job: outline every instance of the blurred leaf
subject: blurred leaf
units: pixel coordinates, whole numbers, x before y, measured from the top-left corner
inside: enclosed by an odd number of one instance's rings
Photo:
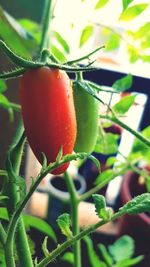
[[[0,106],[7,110],[9,115],[10,121],[13,121],[14,117],[13,110],[11,106],[11,104],[7,98],[2,94],[0,92]]]
[[[80,39],[80,47],[84,45],[89,39],[92,35],[94,30],[93,26],[89,25],[85,27],[82,31]]]
[[[53,35],[56,39],[58,42],[62,47],[67,54],[71,51],[70,50],[69,46],[66,41],[60,34],[61,33],[59,33],[55,31],[54,30]]]
[[[72,231],[70,230],[71,222],[70,214],[66,213],[65,213],[61,215],[57,218],[57,223],[59,227],[64,235],[70,238],[71,236],[72,238]]]
[[[6,208],[2,207],[0,207],[0,219],[7,220],[9,220],[8,212]]]
[[[66,252],[61,258],[61,260],[68,263],[72,265],[74,265],[74,254],[71,252]]]
[[[110,38],[108,40],[105,45],[105,50],[108,51],[114,50],[118,48],[120,44],[120,36],[118,34],[114,33],[112,34],[111,34]]]
[[[136,265],[144,259],[144,256],[140,255],[142,256],[138,256],[135,258],[129,259],[125,259],[118,262],[119,263],[114,266],[115,267],[127,267],[131,266]]]
[[[139,28],[138,29],[134,34],[134,37],[135,39],[144,38],[148,35],[150,34],[150,22],[146,22],[144,25]]]
[[[136,95],[130,95],[132,94],[128,95],[124,97],[117,103],[112,107],[115,112],[123,115],[124,114],[127,112],[134,103],[135,101]]]
[[[114,175],[114,170],[112,169],[106,169],[108,170],[104,170],[96,179],[95,184],[97,185],[101,183],[106,181],[112,177],[113,179]]]
[[[31,56],[31,52],[33,49],[34,48],[35,50],[35,41],[32,36],[28,33],[27,33],[25,29],[23,29],[18,22],[1,8],[3,7],[0,7],[0,38],[3,39],[10,49],[12,49],[17,54],[26,58],[28,58]]]
[[[54,56],[54,58],[55,56],[57,60],[61,62],[65,62],[66,60],[66,58],[63,52],[58,49],[59,48],[54,45],[51,45],[51,49],[50,47],[52,53]]]
[[[88,253],[86,254],[88,255],[91,267],[107,267],[107,265],[102,261],[101,261],[95,251],[92,240],[89,238],[91,237],[85,236],[83,239],[86,245]]]
[[[147,8],[149,4],[145,4],[141,3],[143,4],[138,4],[128,8],[124,10],[121,14],[119,19],[122,20],[129,21],[135,18],[139,15]]]
[[[98,244],[98,249],[99,249],[101,253],[103,258],[108,266],[113,266],[113,260],[111,256],[109,254],[106,248],[103,244]]]
[[[133,63],[134,63],[139,59],[140,59],[139,51],[133,46],[129,45],[127,45],[128,53],[130,62]]]
[[[120,137],[116,134],[109,133],[105,133],[102,135],[99,134],[96,145],[94,149],[94,152],[98,153],[107,154],[105,155],[117,153],[118,149],[118,137]]]
[[[106,162],[106,166],[108,166],[108,167],[113,165],[113,164],[117,162],[117,158],[115,157],[109,157]]]
[[[130,155],[130,158],[136,159],[137,158],[145,160],[149,163],[150,163],[150,150],[148,146],[147,146],[142,142],[138,139],[135,139],[133,146],[132,151]],[[141,134],[145,137],[150,140],[150,126],[147,126],[146,128],[141,131]]]
[[[133,80],[132,76],[133,75],[129,74],[124,77],[118,80],[113,83],[112,88],[114,88],[116,91],[121,92],[122,92],[130,88],[131,88]]]
[[[57,239],[54,231],[50,225],[46,222],[39,218],[31,216],[32,215],[24,214],[23,217],[23,221],[24,219],[25,226],[27,229],[31,227],[36,229],[45,234],[49,237],[53,239],[53,241],[57,242]]]
[[[130,236],[126,235],[123,236],[113,243],[113,245],[108,246],[109,253],[110,253],[115,261],[118,262],[125,259],[129,259],[133,256],[135,247],[134,241]]]
[[[2,93],[6,91],[7,90],[7,86],[5,82],[5,81],[0,79],[0,93]]]
[[[135,0],[122,0],[123,10],[123,11],[128,7],[130,3],[134,1]]]
[[[18,22],[27,32],[31,34],[32,38],[34,38],[35,41],[36,39],[37,44],[39,44],[41,39],[41,35],[40,26],[39,24],[31,20],[27,19],[19,19]]]
[[[4,249],[1,244],[0,242],[0,267],[8,267],[6,265],[5,258]]]
[[[96,4],[95,9],[99,9],[103,7],[107,4],[109,0],[99,0]]]
[[[144,55],[140,58],[142,58],[144,62],[150,62],[150,55]]]
[[[144,193],[135,197],[124,205],[124,206],[119,209],[122,213],[123,214],[132,214],[134,215],[145,212],[149,212],[150,214],[150,193]]]

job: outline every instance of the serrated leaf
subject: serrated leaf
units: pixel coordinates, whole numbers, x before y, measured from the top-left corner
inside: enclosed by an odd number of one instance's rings
[[[95,8],[95,9],[99,9],[105,6],[109,1],[110,0],[100,0],[96,3]]]
[[[0,93],[2,93],[6,91],[7,90],[7,86],[4,80],[0,79]]]
[[[132,86],[133,80],[133,78],[131,74],[129,74],[124,77],[118,80],[113,83],[112,88],[114,88],[116,91],[121,92],[122,92],[128,89]]]
[[[150,193],[145,193],[137,196],[131,200],[129,202],[119,209],[119,211],[123,213],[124,214],[137,214],[145,212],[149,212],[150,214]]]
[[[136,96],[135,94],[133,95],[134,94],[130,95],[132,94],[128,95],[122,98],[119,102],[115,104],[112,108],[115,112],[122,115],[126,113],[134,103],[135,101]]]
[[[74,264],[74,254],[71,252],[66,252],[61,258],[61,260],[68,263],[72,265]]]
[[[65,213],[61,215],[57,218],[57,223],[59,227],[64,235],[70,238],[72,238],[72,231],[70,229],[71,223],[71,219],[69,214],[67,213]]]
[[[123,11],[128,7],[130,3],[134,1],[135,0],[122,0],[123,7]]]
[[[116,241],[115,242],[113,245],[108,246],[108,250],[111,255],[116,262],[118,262],[125,259],[129,259],[133,256],[135,248],[135,244],[133,239],[129,236],[128,235],[124,235]]]
[[[120,45],[120,36],[118,34],[114,33],[112,34],[111,34],[108,40],[105,45],[105,50],[107,51],[111,51],[117,49]]]
[[[25,225],[25,227],[28,228],[32,227],[47,235],[48,237],[53,238],[51,239],[55,242],[57,242],[57,238],[54,231],[50,225],[46,222],[39,218],[31,216],[32,215],[25,214],[24,213],[23,218]]]
[[[150,4],[139,4],[135,5],[124,10],[120,16],[120,18],[118,19],[122,20],[129,21],[135,18],[143,12],[149,5]]]
[[[80,47],[84,45],[89,39],[92,35],[94,30],[93,26],[89,25],[85,27],[82,31],[80,39],[80,44],[79,45]]]
[[[106,204],[105,197],[102,195],[97,194],[93,194],[92,196],[94,201],[96,214],[101,218],[101,210],[106,209]]]
[[[107,267],[107,265],[102,261],[101,261],[95,251],[92,240],[89,238],[91,237],[85,236],[83,239],[86,245],[88,253],[87,254],[89,258],[90,264],[93,267]]]
[[[67,54],[71,51],[70,50],[69,46],[66,41],[61,35],[61,34],[55,31],[54,30],[53,35],[56,39],[58,42],[62,47]]]
[[[107,155],[113,154],[117,153],[118,149],[118,140],[119,136],[116,134],[110,133],[106,133],[103,135],[99,134],[96,145],[94,149],[94,152],[99,153],[101,153]]]

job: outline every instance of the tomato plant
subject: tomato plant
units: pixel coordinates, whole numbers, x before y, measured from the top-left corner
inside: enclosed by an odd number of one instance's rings
[[[25,129],[28,141],[34,153],[38,160],[42,163],[42,154],[43,152],[46,156],[48,163],[55,162],[57,156],[61,148],[64,155],[71,154],[73,149],[76,138],[76,119],[73,100],[71,81],[70,80],[66,73],[57,69],[51,69],[47,67],[43,67],[33,70],[29,70],[25,73],[21,79],[20,84],[20,96],[22,111],[23,118]],[[67,163],[62,166],[53,172],[56,174],[62,173],[67,168],[69,164]]]

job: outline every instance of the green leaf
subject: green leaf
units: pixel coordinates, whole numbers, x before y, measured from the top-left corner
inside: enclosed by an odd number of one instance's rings
[[[66,60],[66,58],[64,54],[57,46],[53,45],[52,44],[50,48],[52,53],[57,60],[61,62],[65,62]]]
[[[57,218],[57,223],[59,227],[64,235],[70,238],[72,238],[72,231],[70,229],[71,223],[71,219],[69,214],[67,213],[65,213],[61,215]]]
[[[96,178],[95,184],[97,185],[101,183],[102,182],[106,181],[112,177],[113,179],[114,175],[114,171],[112,169],[108,169],[104,171]]]
[[[133,256],[134,252],[135,246],[134,240],[129,236],[128,235],[124,235],[116,241],[115,242],[113,245],[108,246],[109,253],[110,253],[115,261],[116,262],[118,262],[125,259],[129,259]]]
[[[18,22],[27,32],[30,36],[31,39],[34,39],[34,42],[38,43],[37,44],[37,45],[40,44],[41,36],[41,34],[40,25],[34,21],[33,21],[29,19],[19,19]]]
[[[122,0],[123,7],[123,11],[128,7],[130,3],[134,1],[135,0]]]
[[[145,39],[148,34],[149,37],[150,31],[150,22],[147,22],[139,28],[138,29],[134,34],[134,38],[137,39],[144,38]]]
[[[69,54],[70,50],[69,46],[66,41],[60,34],[61,33],[59,33],[55,31],[54,30],[53,35],[54,37],[62,47],[67,54]]]
[[[61,260],[68,263],[72,265],[74,264],[74,254],[71,252],[66,252],[61,258]]]
[[[150,214],[150,193],[146,193],[139,195],[134,198],[118,210],[122,213],[125,214],[137,214],[145,212],[149,212]]]
[[[23,29],[18,22],[1,8],[3,7],[0,7],[0,26],[1,24],[0,31],[0,37],[9,47],[11,49],[19,55],[25,57],[25,58],[29,58],[31,56],[31,52],[34,50],[35,51],[36,44],[35,41],[29,33],[27,33],[25,29]]]
[[[7,86],[4,80],[0,79],[0,93],[2,93],[6,91],[7,90]]]
[[[30,228],[31,227],[36,229],[45,234],[49,237],[53,239],[54,242],[57,242],[57,238],[54,231],[50,225],[46,222],[39,218],[31,216],[32,215],[25,214],[24,213],[23,218],[25,225],[26,228]]]
[[[7,220],[9,220],[9,217],[7,209],[3,207],[0,207],[0,219]]]
[[[116,134],[110,133],[104,133],[103,135],[99,134],[95,148],[94,147],[94,152],[99,153],[105,154],[105,155],[117,153],[118,149],[118,137],[120,137]]]
[[[96,213],[98,216],[100,218],[104,220],[110,220],[110,219],[112,215],[112,211],[111,209],[106,207],[106,203],[105,199],[103,195],[93,194],[92,196],[94,200],[95,205],[95,209]]]
[[[120,18],[120,20],[129,21],[135,18],[143,12],[149,5],[150,4],[146,4],[147,3],[143,4],[138,4],[128,8],[124,10],[120,16],[119,20]]]
[[[115,157],[110,157],[106,160],[106,164],[105,162],[106,166],[110,167],[111,166],[115,163],[117,162],[117,158]]]
[[[111,256],[109,254],[106,248],[103,244],[98,244],[98,248],[100,251],[104,260],[108,266],[113,266],[113,260]]]
[[[95,8],[95,9],[99,9],[103,7],[107,4],[109,0],[100,0],[96,3]]]
[[[148,147],[138,139],[135,139],[133,146],[132,151],[130,155],[130,158],[134,158],[132,159],[138,158],[144,160],[148,163],[150,164],[150,151],[149,147]],[[141,131],[141,134],[148,139],[150,139],[150,126],[147,126],[146,128]]]
[[[93,267],[107,267],[107,265],[102,261],[101,261],[95,251],[92,240],[89,238],[91,237],[85,236],[83,239],[87,247],[88,254],[87,252],[87,254],[89,258],[90,264]]]
[[[92,35],[94,30],[93,26],[89,25],[85,27],[82,31],[80,39],[80,44],[79,45],[80,47],[84,45],[89,39]]]
[[[112,108],[116,113],[121,114],[122,114],[122,115],[126,113],[134,103],[135,101],[136,95],[134,95],[132,94],[128,95],[122,98],[119,102],[115,104]]]
[[[133,63],[134,63],[139,59],[141,58],[141,55],[139,55],[139,51],[133,46],[131,45],[127,45],[128,53],[130,62]]]
[[[117,49],[120,45],[120,36],[118,34],[114,33],[112,34],[111,34],[108,40],[105,45],[105,50],[107,51],[111,51]]]
[[[131,266],[136,265],[144,259],[144,256],[140,255],[142,256],[138,256],[135,258],[129,259],[125,259],[121,261],[120,261],[113,267],[127,267]]]
[[[132,86],[133,80],[133,78],[131,74],[129,74],[124,77],[118,80],[113,83],[112,88],[114,88],[116,91],[121,92],[122,92],[128,89]]]

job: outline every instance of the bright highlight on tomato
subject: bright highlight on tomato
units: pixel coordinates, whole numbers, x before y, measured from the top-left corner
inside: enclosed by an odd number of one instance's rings
[[[42,152],[44,153],[47,159],[48,163],[55,162],[57,155],[62,147],[63,155],[70,154],[72,153],[76,138],[76,118],[73,99],[71,82],[69,78],[66,73],[57,69],[51,69],[47,67],[41,67],[41,68],[29,70],[25,73],[21,79],[20,84],[20,99],[21,103],[23,120],[26,134],[29,143],[37,159],[42,163]],[[70,163],[66,163],[52,172],[55,174],[59,174],[64,172],[67,168]]]
[[[85,91],[81,83],[76,82],[73,84],[73,88],[74,102],[76,114],[77,124],[77,136],[75,145],[74,150],[76,152],[84,152],[89,153],[93,152],[97,140],[98,132],[98,127],[99,119],[98,112],[99,102],[92,96]]]

